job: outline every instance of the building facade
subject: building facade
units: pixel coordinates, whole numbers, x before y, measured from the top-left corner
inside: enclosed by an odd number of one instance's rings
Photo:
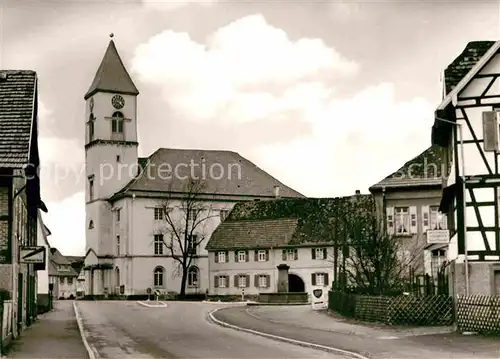
[[[49,258],[49,282],[52,288],[52,299],[58,300],[59,299],[74,299],[77,295],[77,283],[78,273],[73,268],[70,261],[57,250],[57,248],[51,248]]]
[[[37,276],[37,309],[38,313],[42,313],[52,309],[50,297],[49,278],[49,269],[47,264],[44,269],[36,272]],[[50,250],[51,248],[47,237],[51,235],[50,231],[44,224],[41,211],[39,209],[38,213],[37,246],[44,248],[44,259],[45,263],[49,263]]]
[[[475,41],[468,44],[464,50],[445,70],[446,95],[436,110],[431,142],[442,147],[444,160],[452,164],[444,185],[441,206],[442,210],[449,213],[449,226],[451,230],[450,248],[454,247],[454,252],[450,256],[455,262],[453,274],[456,294],[473,294],[500,295],[500,235],[499,194],[500,178],[498,162],[499,146],[499,127],[500,89],[497,84],[500,73],[500,42],[484,41]]]
[[[37,222],[39,208],[46,210],[40,198],[40,183],[38,175],[39,166],[37,113],[38,103],[37,75],[34,71],[14,70],[0,70],[0,241],[0,288],[12,301],[10,317],[12,321],[13,336],[16,337],[25,326],[30,324],[36,319],[36,270],[44,268],[43,258],[37,263],[28,263],[27,254],[24,249],[28,247],[32,248],[37,246]]]
[[[191,179],[197,176],[204,185],[203,191],[196,192],[196,213],[206,219],[190,234],[190,238],[197,238],[198,245],[194,249],[188,275],[188,293],[204,292],[208,287],[208,255],[204,248],[212,232],[237,202],[273,198],[277,195],[284,197],[304,197],[299,193],[289,188],[237,153],[229,151],[170,149],[160,148],[147,158],[138,158],[137,121],[137,100],[139,93],[118,55],[114,42],[110,41],[102,62],[85,97],[87,126],[85,143],[87,184],[86,191],[86,224],[85,295],[119,294],[124,295],[145,294],[149,287],[164,292],[180,292],[181,277],[176,259],[179,248],[173,251],[169,249],[172,238],[166,230],[166,209],[176,223],[190,216],[185,203],[194,194],[188,188]]]

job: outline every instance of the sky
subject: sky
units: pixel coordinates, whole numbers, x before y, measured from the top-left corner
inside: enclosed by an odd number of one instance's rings
[[[500,33],[500,3],[491,1],[285,1],[140,1],[68,0],[18,1],[4,0],[0,5],[0,69],[36,69],[39,79],[39,114],[42,196],[50,212],[43,217],[52,234],[48,241],[66,255],[84,255],[85,243],[84,176],[65,176],[66,171],[84,166],[85,103],[84,98],[113,32],[116,46],[139,91],[138,110],[139,156],[148,156],[159,147],[176,148],[221,149],[236,151],[287,185],[309,197],[327,197],[349,195],[359,189],[366,194],[369,186],[398,170],[403,164],[429,147],[433,113],[442,98],[442,72],[471,40],[498,40]]]

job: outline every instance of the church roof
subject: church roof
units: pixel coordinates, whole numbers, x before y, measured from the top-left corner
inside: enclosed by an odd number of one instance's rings
[[[84,98],[87,99],[95,93],[99,91],[125,94],[132,95],[138,95],[139,91],[134,84],[123,63],[119,55],[113,40],[110,41],[110,42],[92,83]]]
[[[204,177],[206,194],[218,196],[227,196],[274,197],[274,187],[279,186],[280,197],[304,197],[302,194],[285,185],[250,161],[234,151],[218,150],[177,149],[161,148],[148,157],[147,163],[141,163],[142,172],[122,190],[114,195],[111,199],[129,192],[139,192],[148,193],[151,195],[169,192],[184,193],[186,180],[190,175],[192,167],[196,176]],[[170,175],[165,172],[170,169]]]

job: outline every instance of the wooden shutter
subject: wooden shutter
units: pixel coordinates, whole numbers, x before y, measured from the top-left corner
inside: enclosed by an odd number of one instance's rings
[[[315,273],[311,273],[311,283],[314,287],[316,284],[316,275]]]
[[[314,261],[316,258],[316,254],[315,256],[316,252],[316,248],[311,248],[311,257]]]
[[[270,275],[266,275],[266,287],[269,288],[270,286]]]
[[[423,233],[426,233],[428,229],[429,231],[430,225],[430,207],[427,205],[425,205],[421,207],[422,215],[422,229]]]
[[[298,260],[298,249],[295,249],[294,252],[294,260]]]
[[[388,234],[393,235],[395,232],[394,209],[394,207],[388,207],[386,208],[387,222],[387,228]]]
[[[247,288],[250,287],[250,275],[246,275],[246,286]]]
[[[245,262],[249,262],[249,252],[247,249],[245,252]]]
[[[323,248],[323,259],[327,259],[327,248]]]
[[[214,276],[214,287],[217,288],[218,288],[219,284],[218,281],[219,277],[217,276],[218,275]]]
[[[328,273],[324,273],[324,285],[327,286],[329,285],[329,277]]]
[[[447,216],[447,215],[443,213],[441,214],[442,216],[441,218],[442,222],[442,229],[448,229]]]
[[[237,289],[239,286],[239,275],[235,275],[234,278],[234,285]]]
[[[266,250],[266,261],[269,261],[269,250]]]
[[[409,217],[410,224],[409,222],[410,227],[409,229],[411,234],[416,234],[418,233],[417,216],[417,207],[415,206],[410,206],[409,209],[409,213],[410,219]]]
[[[254,275],[254,285],[255,287],[259,287],[259,281],[258,283],[259,279],[259,275],[255,274],[257,275]]]
[[[258,250],[255,250],[254,253],[254,261],[257,262],[258,260]]]
[[[237,264],[238,262],[238,251],[234,251],[234,259]]]
[[[219,262],[219,252],[214,252],[214,262],[217,263]]]
[[[282,251],[282,260],[286,261],[286,251],[284,248]]]

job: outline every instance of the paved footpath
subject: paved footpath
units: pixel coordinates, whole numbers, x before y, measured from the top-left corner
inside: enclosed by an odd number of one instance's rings
[[[54,301],[54,308],[53,310],[38,317],[37,321],[21,333],[20,337],[14,341],[10,351],[7,356],[8,359],[26,359],[30,358],[45,359],[87,359],[88,355],[82,340],[78,327],[75,315],[72,301],[68,300],[66,301]]]
[[[222,309],[214,314],[215,318],[230,324],[245,328],[292,339],[356,352],[374,359],[411,359],[422,358],[445,359],[469,359],[473,358],[490,359],[500,359],[500,340],[473,336],[465,336],[455,333],[436,333],[432,334],[416,333],[412,335],[409,331],[389,330],[373,327],[369,328],[359,325],[343,323],[337,319],[326,314],[314,311],[310,307],[286,306],[261,306],[257,307],[243,307]]]

